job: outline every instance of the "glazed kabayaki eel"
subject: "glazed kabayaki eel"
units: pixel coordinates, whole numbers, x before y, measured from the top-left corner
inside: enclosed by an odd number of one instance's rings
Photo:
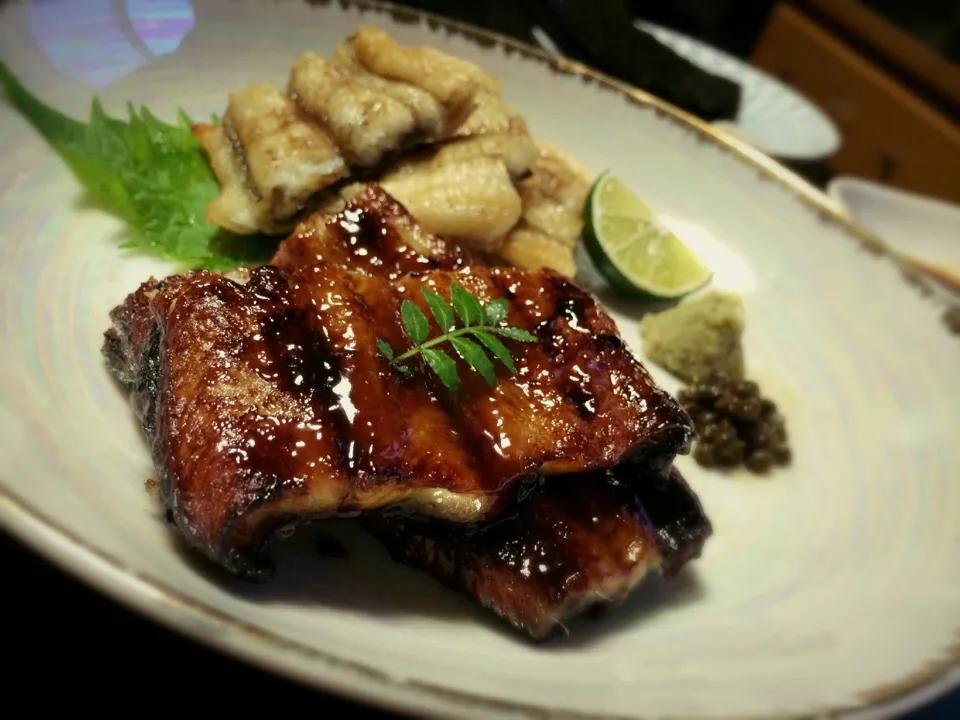
[[[145,283],[114,311],[104,348],[110,367],[127,386],[150,445],[169,517],[187,542],[227,569],[253,578],[267,570],[269,544],[301,522],[359,514],[395,556],[458,586],[530,634],[539,636],[596,601],[621,599],[643,575],[671,558],[695,556],[711,531],[695,497],[670,468],[676,454],[688,452],[693,433],[689,416],[652,379],[623,343],[612,320],[585,291],[551,270],[526,271],[485,265],[423,229],[377,185],[365,185],[300,226],[280,247],[273,263],[233,278],[200,270]],[[462,362],[460,391],[452,394],[418,361],[405,376],[376,351],[377,338],[401,347],[401,300],[423,303],[422,287],[448,298],[455,281],[483,302],[506,299],[508,325],[531,332],[537,341],[512,345],[515,374],[500,366],[493,387]],[[569,583],[556,572],[532,592],[529,564],[549,544],[551,559],[583,580]],[[660,492],[676,492],[683,501],[657,518],[637,509]],[[511,547],[519,563],[493,561]],[[673,529],[685,523],[694,530],[678,539]],[[432,553],[449,553],[453,566]],[[596,515],[576,510],[595,506]]]

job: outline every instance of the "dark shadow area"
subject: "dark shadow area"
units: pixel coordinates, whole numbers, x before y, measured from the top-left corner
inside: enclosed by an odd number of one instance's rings
[[[413,616],[427,617],[452,625],[459,623],[477,624],[520,643],[538,644],[468,597],[443,585],[424,573],[392,561],[386,549],[351,520],[332,520],[304,526],[291,538],[276,545],[271,555],[276,565],[274,574],[263,582],[246,581],[228,573],[188,546],[177,531],[170,527],[169,538],[172,548],[193,571],[221,589],[247,602],[306,607],[326,607],[379,619]],[[325,551],[332,540],[345,550],[345,558],[330,558]]]
[[[233,595],[249,602],[307,607],[316,605],[373,617],[422,616],[445,622],[478,623],[492,631],[545,652],[573,651],[629,629],[637,623],[654,621],[659,612],[696,602],[704,596],[704,589],[694,569],[688,566],[671,579],[653,575],[642,581],[621,605],[594,606],[572,621],[565,631],[543,641],[533,640],[470,598],[441,584],[426,574],[392,561],[386,549],[352,520],[332,520],[301,527],[292,538],[278,543],[270,554],[276,565],[274,575],[263,582],[250,582],[229,574],[187,546],[178,532],[170,528],[170,541],[185,563],[210,582]],[[338,557],[330,557],[330,546],[336,547]]]
[[[17,660],[5,672],[5,697],[42,713],[63,709],[69,717],[84,709],[107,717],[122,717],[146,703],[156,702],[164,678],[176,678],[177,693],[189,696],[191,708],[216,708],[218,712],[239,716],[250,713],[250,697],[270,698],[270,710],[287,716],[310,706],[322,708],[321,715],[352,717],[362,712],[369,718],[391,718],[397,716],[372,710],[280,678],[200,645],[123,607],[73,579],[0,531],[0,554],[11,577],[26,579],[5,592],[4,611],[27,630],[7,636],[4,650]],[[56,691],[37,693],[38,686],[56,677]],[[241,692],[225,692],[225,688],[242,688]]]
[[[476,605],[456,593],[450,592],[423,574],[393,562],[384,548],[351,520],[329,520],[302,527],[292,537],[277,544],[271,554],[276,566],[273,577],[263,583],[253,583],[232,577],[224,578],[222,571],[210,577],[225,589],[250,602],[301,606],[320,605],[376,617],[404,615],[420,615],[445,620],[470,618]],[[331,558],[325,551],[333,538],[342,547],[345,558]]]
[[[672,308],[679,304],[683,299],[665,301],[647,300],[632,300],[623,296],[608,288],[592,291],[604,308],[639,322],[645,315],[651,313],[656,314]]]
[[[598,607],[578,618],[569,625],[567,634],[545,644],[544,647],[560,652],[577,651],[588,645],[601,641],[609,636],[628,631],[637,624],[655,622],[658,615],[665,611],[695,603],[707,596],[694,565],[688,565],[670,579],[655,573],[645,579],[622,604]]]

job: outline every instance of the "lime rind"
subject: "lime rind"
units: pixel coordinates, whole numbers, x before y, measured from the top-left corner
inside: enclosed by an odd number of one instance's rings
[[[613,288],[622,294],[640,298],[677,299],[702,288],[712,279],[713,273],[688,246],[675,236],[623,182],[606,171],[598,177],[591,189],[585,209],[585,244],[589,255],[599,271]]]

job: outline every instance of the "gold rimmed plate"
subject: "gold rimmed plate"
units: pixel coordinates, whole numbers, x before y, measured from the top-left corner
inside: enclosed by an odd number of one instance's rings
[[[32,3],[8,4],[0,13],[0,59],[44,100],[82,118],[95,92],[114,113],[130,100],[170,119],[179,105],[197,118],[222,110],[226,90],[258,80],[283,82],[290,64],[304,49],[327,53],[360,23],[380,25],[405,43],[428,44],[478,63],[501,79],[505,100],[523,114],[536,137],[562,147],[595,172],[613,168],[715,269],[715,285],[742,293],[747,311],[746,354],[751,373],[785,413],[796,457],[789,468],[764,479],[710,473],[683,457],[679,462],[716,526],[703,557],[673,584],[644,588],[601,622],[579,624],[557,642],[536,648],[506,630],[472,604],[399,565],[348,524],[336,525],[349,559],[319,558],[305,532],[279,549],[276,582],[253,590],[216,583],[179,551],[143,483],[152,473],[149,455],[123,394],[103,366],[99,349],[110,309],[150,274],[164,275],[171,267],[119,250],[120,222],[79,202],[79,187],[59,159],[9,106],[1,103],[0,224],[0,339],[6,360],[0,374],[0,518],[9,530],[88,583],[164,624],[237,656],[316,686],[398,709],[456,717],[767,718],[809,716],[885,717],[929,699],[957,682],[960,657],[960,415],[960,341],[944,321],[944,304],[867,233],[834,212],[821,194],[759,153],[642,94],[584,68],[488,33],[408,10],[381,5],[224,0],[186,5],[150,22],[135,19],[95,47],[57,32],[57,21],[92,33],[83,18],[39,14]],[[582,279],[608,304],[628,342],[641,353],[636,324],[641,307],[614,300],[580,257]],[[670,377],[650,367],[665,388],[678,389]]]

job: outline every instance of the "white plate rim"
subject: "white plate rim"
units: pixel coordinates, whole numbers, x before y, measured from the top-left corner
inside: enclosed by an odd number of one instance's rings
[[[384,709],[434,717],[488,717],[495,715],[577,720],[616,719],[613,715],[556,711],[454,690],[426,683],[396,681],[367,666],[279,636],[183,594],[148,573],[130,571],[123,562],[93,546],[14,493],[0,477],[0,523],[6,531],[65,572],[121,604],[177,632],[241,660],[312,687]],[[388,15],[398,22],[419,22],[485,46],[498,45],[505,51],[545,64],[551,72],[577,76],[587,83],[597,83],[621,93],[628,100],[654,110],[658,116],[685,127],[757,171],[763,179],[780,185],[823,221],[839,228],[847,237],[869,251],[884,256],[900,268],[903,279],[924,295],[936,294],[936,288],[921,273],[900,261],[878,237],[846,215],[824,193],[773,159],[739,139],[654,96],[574,60],[556,56],[537,47],[505,35],[433,13],[378,0],[338,0],[341,7]],[[941,659],[928,663],[901,680],[860,694],[870,698],[858,707],[830,709],[815,714],[817,719],[891,718],[936,699],[960,683],[960,637]],[[760,716],[751,720],[799,720],[807,716]],[[323,673],[305,671],[303,660],[324,665]],[[311,6],[330,6],[334,0],[304,0]],[[960,333],[945,323],[947,332]]]

